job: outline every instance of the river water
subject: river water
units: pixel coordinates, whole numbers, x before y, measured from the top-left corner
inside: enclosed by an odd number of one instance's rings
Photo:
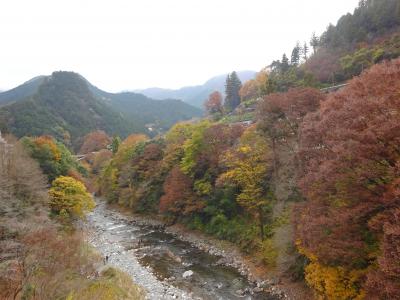
[[[130,274],[135,282],[146,289],[148,299],[244,299],[255,300],[262,299],[273,300],[277,298],[264,292],[255,293],[253,290],[254,286],[234,268],[224,266],[218,263],[221,257],[213,255],[194,247],[189,243],[181,240],[159,228],[148,225],[141,225],[134,221],[134,217],[129,217],[107,207],[103,202],[99,202],[94,211],[88,215],[87,222],[90,232],[89,242],[101,253],[109,256],[108,264],[113,265]]]

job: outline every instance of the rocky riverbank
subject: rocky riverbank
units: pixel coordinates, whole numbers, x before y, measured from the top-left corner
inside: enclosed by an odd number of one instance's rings
[[[168,226],[163,222],[155,217],[150,217],[141,215],[133,214],[117,206],[113,206],[113,209],[120,211],[124,218],[135,224],[143,226],[151,226],[159,230],[163,230],[167,233],[171,234],[180,240],[188,242],[193,246],[212,255],[222,257],[218,260],[217,264],[235,268],[252,283],[253,287],[249,292],[251,293],[265,291],[281,299],[300,299],[291,295],[289,289],[283,285],[275,278],[268,278],[256,275],[254,271],[257,267],[253,265],[245,258],[237,247],[231,243],[219,240],[204,234],[197,231],[190,230],[179,224],[171,226]]]
[[[104,257],[108,256],[108,260],[107,264],[117,267],[130,275],[135,283],[143,287],[146,292],[146,299],[161,299],[165,300],[176,299],[180,299],[184,300],[195,299],[191,294],[177,288],[167,282],[161,281],[152,273],[150,269],[141,265],[136,255],[133,254],[134,250],[125,250],[120,241],[112,232],[118,227],[123,225],[115,225],[115,221],[123,218],[132,219],[124,215],[111,211],[107,210],[104,203],[99,202],[94,212],[90,213],[87,217],[87,221],[85,225],[89,243]]]

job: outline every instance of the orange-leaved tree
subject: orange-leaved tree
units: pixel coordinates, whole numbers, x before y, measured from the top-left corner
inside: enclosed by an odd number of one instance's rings
[[[346,299],[361,296],[366,292],[373,299],[396,299],[400,293],[400,269],[399,264],[400,234],[399,227],[400,199],[398,179],[400,175],[400,96],[400,59],[374,66],[362,75],[352,80],[346,88],[339,92],[330,95],[326,101],[322,102],[320,110],[307,116],[302,124],[300,153],[303,166],[300,182],[301,189],[308,201],[299,207],[296,219],[296,236],[299,247],[313,262],[306,268],[308,283],[326,297],[334,299]],[[332,282],[332,273],[337,275]]]

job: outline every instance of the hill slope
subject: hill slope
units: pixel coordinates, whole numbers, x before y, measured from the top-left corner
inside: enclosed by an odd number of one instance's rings
[[[149,133],[145,124],[155,122],[158,126],[166,129],[175,122],[201,115],[201,111],[180,101],[170,100],[166,103],[148,98],[142,95],[133,93],[113,94],[102,91],[93,86],[80,75],[72,72],[56,72],[49,76],[36,78],[8,92],[0,93],[0,98],[4,104],[0,109],[0,130],[8,131],[19,137],[26,135],[36,135],[49,134],[67,143],[71,141],[75,145],[79,144],[79,139],[87,133],[100,128],[111,135],[117,135],[125,136],[132,132]]]
[[[165,131],[174,124],[180,121],[190,119],[194,117],[199,117],[203,114],[201,110],[180,100],[172,99],[167,99],[162,101],[152,99],[142,94],[132,92],[114,93],[110,93],[103,91],[92,85],[88,85],[91,90],[97,97],[106,102],[128,120],[134,120],[142,124],[151,124],[160,131]]]
[[[224,94],[225,86],[225,82],[227,74],[216,76],[206,81],[203,85],[183,87],[179,89],[175,90],[171,89],[154,88],[150,88],[136,91],[150,97],[156,99],[169,99],[171,98],[180,99],[187,103],[200,108],[203,108],[203,104],[204,100],[208,97],[210,93],[216,90]],[[241,81],[244,82],[248,80],[253,78],[256,72],[252,71],[241,71],[237,73]]]
[[[8,104],[14,101],[18,101],[19,100],[30,96],[34,94],[38,89],[41,84],[42,84],[46,77],[44,76],[37,76],[13,89],[6,91],[1,91],[0,94],[0,106]]]

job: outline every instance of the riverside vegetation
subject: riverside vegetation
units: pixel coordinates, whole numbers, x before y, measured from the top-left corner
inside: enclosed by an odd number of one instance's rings
[[[161,214],[169,224],[178,223],[236,243],[245,252],[267,265],[269,272],[281,278],[304,279],[318,297],[333,299],[359,299],[364,298],[395,299],[400,295],[399,242],[399,225],[397,221],[399,210],[398,173],[400,61],[389,59],[399,56],[397,28],[400,5],[398,1],[362,1],[353,14],[341,18],[336,27],[332,26],[319,38],[313,37],[314,53],[309,57],[307,47],[295,46],[290,61],[285,56],[242,85],[234,72],[227,79],[225,98],[217,92],[211,94],[205,105],[209,118],[200,122],[188,122],[175,125],[165,136],[151,139],[136,135],[123,142],[99,176],[99,191],[108,201],[126,206],[140,213]],[[330,83],[349,79],[348,85],[340,91],[326,95],[314,88]],[[359,23],[365,31],[350,32],[348,25]],[[314,64],[319,60],[335,66],[334,70],[322,64]],[[345,41],[340,38],[341,32],[345,32]],[[375,26],[361,25],[371,21]],[[394,6],[390,11],[381,9]],[[321,72],[330,73],[325,78]],[[331,63],[327,58],[332,52]]]
[[[0,299],[144,299],[143,291],[133,283],[129,276],[113,268],[105,268],[98,274],[97,269],[102,258],[85,243],[82,232],[74,225],[76,220],[83,217],[86,212],[93,208],[94,202],[83,184],[69,175],[78,174],[77,166],[68,150],[49,137],[20,141],[0,140],[0,288]],[[53,182],[49,194],[47,190],[48,179],[58,176]],[[42,167],[32,158],[30,154],[39,160]],[[45,175],[42,170],[47,170]]]
[[[398,92],[400,88],[400,59],[377,65],[353,80],[342,90],[327,96],[312,88],[296,88],[284,93],[271,93],[258,102],[256,124],[248,126],[242,123],[228,123],[207,121],[176,124],[164,137],[149,139],[141,135],[133,135],[121,143],[119,149],[101,171],[98,179],[99,193],[110,202],[126,206],[139,213],[161,214],[170,225],[177,222],[233,242],[282,276],[286,275],[296,279],[303,277],[317,294],[332,299],[353,299],[371,296],[395,299],[399,294],[399,230],[397,221],[399,209],[398,182],[399,151],[398,118],[400,107]]]

